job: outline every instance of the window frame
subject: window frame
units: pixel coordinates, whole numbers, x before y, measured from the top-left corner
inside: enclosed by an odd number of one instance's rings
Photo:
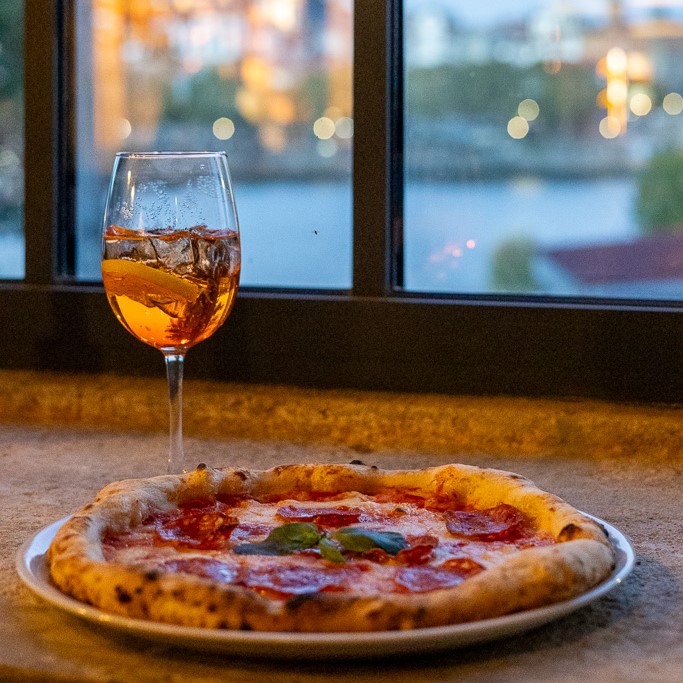
[[[401,9],[399,0],[356,0],[354,12],[354,205],[353,288],[340,292],[242,288],[230,319],[216,335],[189,351],[185,377],[231,381],[388,391],[540,397],[565,397],[653,403],[681,403],[683,395],[683,302],[670,302],[486,295],[453,296],[409,293],[401,290],[402,235],[401,206],[402,185],[401,72]],[[73,0],[33,0],[25,4],[25,208],[26,280],[0,282],[0,368],[162,376],[163,364],[158,352],[133,339],[113,317],[100,284],[77,282],[74,277],[72,81],[68,72],[74,33]]]

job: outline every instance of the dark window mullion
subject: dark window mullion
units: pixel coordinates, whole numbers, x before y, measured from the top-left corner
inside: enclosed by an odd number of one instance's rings
[[[57,148],[55,144],[54,106],[57,101],[55,71],[57,37],[55,0],[35,0],[25,3],[24,34],[25,133],[25,234],[26,256],[25,280],[33,284],[45,284],[51,282],[57,262],[57,236],[53,229],[54,215],[53,194]]]
[[[356,0],[354,23],[354,147],[353,180],[354,203],[353,294],[357,296],[387,296],[398,277],[392,263],[394,216],[400,216],[400,211],[391,198],[401,196],[391,190],[398,182],[391,165],[396,157],[391,150],[395,145],[397,126],[394,117],[400,115],[400,107],[390,106],[397,95],[397,79],[396,61],[400,59],[396,36],[400,6],[399,0]]]
[[[68,15],[67,3],[60,0],[32,0],[25,3],[24,27],[25,147],[24,153],[25,175],[25,244],[26,252],[25,281],[32,284],[47,284],[53,282],[57,274],[68,274],[73,262],[73,249],[69,239],[72,229],[68,221],[64,220],[69,205],[64,194],[57,190],[67,185],[63,170],[64,156],[62,149],[65,131],[62,122],[67,91],[64,87],[63,68],[63,47],[67,40],[64,28]]]

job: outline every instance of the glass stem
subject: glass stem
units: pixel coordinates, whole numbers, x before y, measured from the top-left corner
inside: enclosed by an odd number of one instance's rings
[[[184,353],[173,352],[164,354],[168,382],[170,417],[170,439],[168,465],[168,474],[179,474],[186,471],[185,466],[182,430],[182,388]]]

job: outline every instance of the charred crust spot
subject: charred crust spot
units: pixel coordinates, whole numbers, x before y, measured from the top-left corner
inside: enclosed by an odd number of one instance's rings
[[[245,619],[243,619],[240,624],[240,629],[244,631],[251,631],[254,629],[253,628],[249,622]]]
[[[207,606],[207,611],[210,613],[215,613],[217,610],[217,605],[214,603],[209,603]]]
[[[132,602],[132,597],[129,592],[127,592],[122,586],[118,585],[114,587],[115,589],[117,600],[122,604],[126,604]]]
[[[351,465],[364,466],[366,465],[362,460],[358,459],[352,459],[349,464]]]
[[[301,606],[309,601],[315,597],[318,593],[312,592],[310,593],[303,593],[295,596],[287,600],[285,604],[286,609],[290,611],[294,611],[298,610]]]
[[[196,468],[196,470],[201,471],[205,470],[207,469],[207,465],[204,463],[199,463]]]
[[[220,629],[226,629],[230,626],[228,624],[224,619],[216,624],[216,627]]]
[[[234,473],[237,478],[245,482],[247,478],[247,474],[241,470],[238,470],[234,472]]]
[[[142,594],[143,590],[143,587],[141,586],[137,586],[134,591],[135,594],[138,595]]]
[[[426,608],[421,606],[417,610],[413,617],[412,622],[413,627],[419,626],[423,625],[427,617],[429,616]]]
[[[147,581],[153,582],[159,579],[159,572],[155,570],[151,570],[144,573],[144,579]]]
[[[558,540],[563,542],[572,540],[581,536],[581,528],[573,523],[569,523],[563,528],[558,536]]]
[[[177,599],[181,599],[184,597],[185,593],[183,589],[181,588],[176,588],[178,589],[174,589],[171,593],[172,597],[176,598]]]
[[[382,616],[382,611],[378,609],[374,609],[369,611],[368,611],[365,616],[372,622],[377,622],[383,615]]]

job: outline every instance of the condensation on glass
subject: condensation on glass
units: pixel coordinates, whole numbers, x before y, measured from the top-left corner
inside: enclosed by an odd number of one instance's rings
[[[492,0],[478,3],[467,0],[404,0],[405,94],[405,190],[404,285],[408,290],[456,293],[501,293],[673,300],[683,300],[683,68],[683,2],[620,0]]]
[[[0,278],[19,279],[24,277],[25,246],[23,224],[24,186],[23,155],[23,10],[24,4],[22,0],[3,0],[0,4]]]
[[[100,278],[100,230],[109,173],[116,151],[185,150],[225,150],[229,157],[242,233],[243,253],[242,285],[304,288],[345,289],[352,285],[352,196],[351,192],[353,0],[77,0],[76,5],[77,48],[76,189],[77,276],[82,279]]]

